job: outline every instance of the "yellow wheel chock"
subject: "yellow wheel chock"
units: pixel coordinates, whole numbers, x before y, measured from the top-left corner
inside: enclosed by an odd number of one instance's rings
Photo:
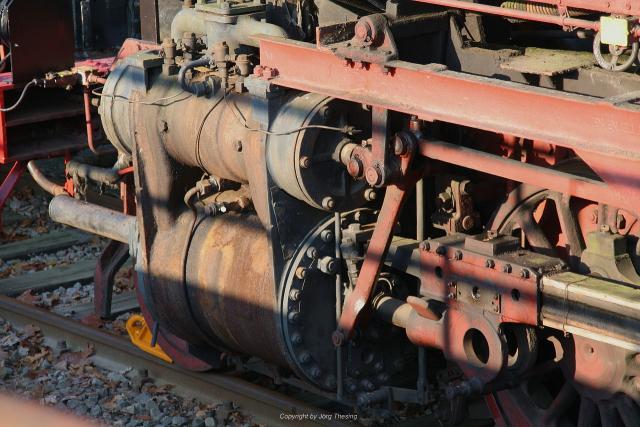
[[[154,346],[151,345],[153,336],[152,332],[148,326],[143,316],[139,315],[133,315],[128,320],[126,324],[126,328],[132,343],[145,352],[150,354],[168,363],[174,363],[170,356],[166,354],[158,344]]]

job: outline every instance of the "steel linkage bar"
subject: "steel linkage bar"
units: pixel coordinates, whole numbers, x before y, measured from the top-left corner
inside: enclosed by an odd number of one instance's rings
[[[427,158],[472,169],[520,182],[533,182],[540,187],[588,200],[601,200],[620,207],[627,207],[624,199],[619,199],[606,183],[595,180],[502,157],[477,150],[441,141],[431,140],[420,140],[419,145],[419,153]]]

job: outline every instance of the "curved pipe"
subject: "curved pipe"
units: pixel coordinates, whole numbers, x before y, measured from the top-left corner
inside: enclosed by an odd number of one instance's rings
[[[64,195],[67,194],[63,186],[57,184],[53,182],[45,176],[43,172],[39,169],[34,160],[29,161],[27,167],[31,175],[36,183],[42,188],[46,191],[54,196]]]
[[[184,8],[176,14],[171,23],[171,36],[174,41],[178,42],[183,37],[184,33],[194,33],[197,37],[201,37],[207,35],[206,24],[203,14],[192,8]]]
[[[104,184],[113,185],[119,182],[122,178],[118,170],[114,169],[98,167],[82,163],[72,159],[66,166],[66,174],[69,176],[77,176],[83,179]]]
[[[187,83],[186,78],[186,73],[196,68],[196,67],[207,66],[210,64],[211,60],[206,57],[189,62],[185,63],[180,69],[178,76],[178,80],[180,84],[182,89],[187,92],[194,94],[197,96],[203,96],[210,92],[211,88],[205,83],[200,82],[198,83],[192,83],[194,82]]]
[[[238,53],[243,53],[241,46],[259,47],[259,42],[256,36],[260,35],[264,35],[286,39],[288,36],[285,30],[277,25],[261,21],[258,17],[250,15],[239,16],[235,24],[229,24],[212,21],[207,21],[207,40],[208,46],[213,46],[217,43],[224,41],[229,45],[231,52]]]
[[[239,38],[243,44],[254,47],[259,47],[260,45],[258,39],[254,36],[261,35],[267,35],[273,37],[279,37],[284,39],[288,38],[288,35],[284,29],[280,26],[262,21],[251,16],[243,16],[238,18],[238,22],[236,25]]]

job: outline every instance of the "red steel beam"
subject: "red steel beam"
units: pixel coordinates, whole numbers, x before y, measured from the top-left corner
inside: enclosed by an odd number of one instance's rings
[[[285,87],[316,93],[414,115],[426,120],[437,120],[547,142],[574,149],[630,160],[640,160],[640,106],[632,104],[614,104],[599,98],[567,93],[451,71],[440,65],[418,65],[400,61],[393,61],[383,65],[355,63],[318,49],[312,44],[262,36],[260,40],[261,52],[261,66],[273,69],[271,82]]]
[[[533,0],[533,2],[554,5],[563,8],[571,8],[580,9],[603,12],[606,13],[633,16],[640,15],[640,2],[629,0]],[[434,3],[430,1],[426,1],[424,2]],[[416,1],[423,1],[421,0],[413,0]]]
[[[594,21],[572,18],[567,16],[555,15],[550,15],[500,7],[487,5],[460,0],[414,0],[412,1],[447,7],[481,13],[491,14],[516,19],[526,20],[558,25],[564,27],[581,28],[599,31],[600,24],[598,21]]]

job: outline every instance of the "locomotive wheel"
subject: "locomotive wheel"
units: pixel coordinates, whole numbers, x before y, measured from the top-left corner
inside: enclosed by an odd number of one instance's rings
[[[517,379],[518,385],[511,389],[497,392],[488,400],[497,418],[502,417],[507,425],[534,426],[640,426],[640,355],[623,349],[577,336],[563,337],[561,333],[553,334],[539,332],[540,348],[535,366]],[[488,228],[504,234],[520,234],[523,241],[534,251],[551,256],[561,256],[573,269],[579,265],[586,235],[598,227],[593,218],[598,206],[585,200],[573,199],[559,193],[524,184],[512,191],[507,200],[496,212]],[[596,177],[580,161],[570,161],[561,166],[562,170],[583,176]],[[638,223],[635,218],[619,231],[623,234],[638,235]]]

